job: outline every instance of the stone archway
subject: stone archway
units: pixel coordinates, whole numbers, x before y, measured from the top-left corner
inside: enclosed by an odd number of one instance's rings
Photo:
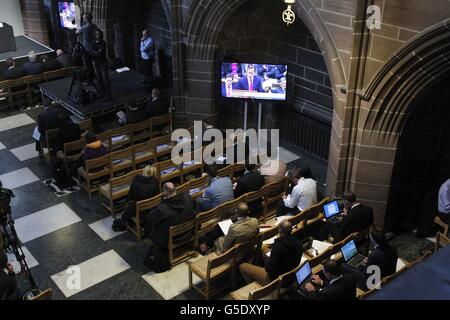
[[[411,40],[395,52],[371,83],[366,92],[360,94],[362,99],[357,130],[357,135],[351,179],[351,186],[363,201],[374,207],[376,214],[376,222],[384,225],[385,213],[387,208],[393,170],[399,139],[413,102],[420,97],[431,87],[450,74],[450,18],[426,30]]]
[[[182,82],[180,86],[184,91],[186,114],[194,118],[203,114],[212,115],[216,113],[214,102],[214,80],[213,76],[214,68],[214,56],[218,37],[223,28],[225,21],[250,0],[194,0],[187,15],[184,26],[184,32],[186,36],[186,47],[185,51],[186,65],[181,65],[179,69],[185,69],[187,76],[191,73],[202,73],[202,80],[193,79],[199,83],[194,86]],[[310,0],[297,0],[295,7],[299,16],[314,37],[324,57],[327,68],[330,75],[333,90],[335,109],[344,109],[345,99],[339,90],[346,85],[346,79],[338,52],[332,38],[319,15],[314,8]]]

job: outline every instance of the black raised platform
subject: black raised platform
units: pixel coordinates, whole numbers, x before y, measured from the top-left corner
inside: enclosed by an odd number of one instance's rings
[[[92,118],[116,112],[124,109],[129,105],[139,104],[150,96],[140,82],[145,79],[143,75],[131,70],[123,73],[111,72],[110,75],[112,96],[114,100],[106,101],[99,99],[89,104],[81,105],[74,102],[69,98],[68,93],[72,79],[72,77],[40,84],[40,88],[43,95],[56,102],[73,114],[82,119]]]

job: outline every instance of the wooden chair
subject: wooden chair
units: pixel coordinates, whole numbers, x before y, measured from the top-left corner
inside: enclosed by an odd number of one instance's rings
[[[141,143],[144,143],[152,139],[151,124],[150,120],[146,120],[141,122],[134,124],[129,125],[130,129],[131,139],[133,145]]]
[[[109,155],[110,177],[113,178],[127,174],[135,170],[133,155],[133,148],[129,146],[129,148],[122,150],[111,152]]]
[[[45,132],[45,138],[44,136],[45,146],[41,143],[41,151],[44,157],[47,161],[49,161],[54,158],[55,150],[57,146],[58,142],[59,133],[59,129],[50,129]]]
[[[331,248],[329,248],[322,252],[321,254],[310,259],[309,260],[311,268],[313,268],[319,265],[324,261],[330,258],[331,256]]]
[[[205,175],[197,179],[193,180],[189,182],[189,188],[190,188],[189,192],[192,199],[195,200],[203,194],[204,189],[205,189],[209,186],[209,181],[208,176]]]
[[[204,166],[202,162],[197,162],[194,157],[194,153],[191,153],[191,154],[183,156],[183,158],[189,159],[193,159],[188,161],[184,161],[182,166],[183,168],[183,176],[182,180],[185,181],[190,181],[195,179],[189,179],[189,176],[194,175],[195,175],[196,172],[201,174],[199,175],[202,176],[203,174],[203,170]]]
[[[106,178],[107,181],[110,175],[109,162],[109,155],[105,155],[105,156],[98,158],[85,161],[85,166],[78,168],[78,179],[80,183],[80,186],[88,192],[90,199],[92,199],[92,193],[98,191],[100,188],[100,183],[93,184],[93,182],[98,181],[103,178]]]
[[[194,250],[195,240],[195,219],[176,226],[171,226],[169,229],[169,240],[168,244],[169,262],[171,266],[174,266],[188,260],[193,257],[197,256],[198,252]]]
[[[72,175],[72,171],[76,171],[78,167],[73,168],[71,167],[73,164],[78,165],[81,161],[83,154],[83,149],[86,143],[84,138],[73,142],[65,143],[63,147],[63,151],[57,151],[57,158],[63,162],[64,164],[67,181],[69,181]]]
[[[157,161],[163,161],[170,157],[174,144],[171,140],[171,136],[169,134],[168,136],[164,136],[154,139],[153,140],[155,144],[156,156]]]
[[[135,228],[134,230],[132,227],[128,226],[128,230],[129,230],[135,234],[137,238],[137,241],[140,242],[142,238],[142,230],[141,223],[142,217],[152,209],[154,208],[161,203],[162,199],[162,194],[160,194],[152,198],[138,202],[137,201],[136,208],[136,217],[134,218]]]
[[[99,193],[99,198],[101,205],[109,211],[114,217],[117,212],[121,211],[126,207],[126,202],[119,206],[116,203],[120,200],[122,200],[128,196],[131,184],[133,180],[137,175],[142,174],[142,170],[137,170],[122,176],[115,178],[110,179],[109,183],[101,186]]]
[[[195,246],[197,249],[200,245],[200,239],[207,234],[216,228],[216,227],[221,220],[223,206],[218,206],[208,211],[199,213],[196,218],[195,227]]]
[[[306,226],[311,226],[321,221],[322,221],[324,215],[323,214],[323,206],[331,200],[328,198],[324,198],[323,200],[316,204],[308,208],[308,212],[305,216]]]
[[[260,210],[259,215],[258,213],[256,217],[261,221],[265,220],[266,207],[266,203],[264,200],[264,198],[267,192],[267,189],[264,185],[264,187],[257,191],[251,192],[246,194],[246,201],[250,208],[251,209],[255,210],[256,209]],[[255,214],[255,211],[250,213]]]
[[[276,227],[269,228],[261,231],[261,235],[259,240],[258,247],[257,251],[260,252],[265,244],[263,243],[265,242],[279,236],[279,230],[278,226],[274,226]],[[270,245],[272,244],[268,244],[266,245]]]
[[[85,119],[87,120],[83,120],[78,124],[80,128],[82,138],[83,137],[85,136],[87,132],[93,132],[93,128],[92,121],[91,119]]]
[[[235,255],[236,253],[235,266],[236,270],[238,270],[239,265],[244,262],[253,262],[253,261],[256,257],[257,253],[259,253],[259,251],[257,251],[259,243],[261,238],[261,234],[259,233],[258,235],[251,240],[243,243],[236,244],[235,247],[236,248]]]
[[[161,162],[157,164],[158,168],[160,185],[160,189],[161,191],[164,184],[165,183],[169,181],[175,181],[175,185],[180,184],[182,184],[182,167],[172,162],[172,160],[166,160],[168,161]]]
[[[176,191],[178,194],[182,194],[187,193],[190,191],[190,183],[188,182],[185,183],[176,187]]]
[[[148,142],[147,142],[136,145],[133,146],[133,152],[134,164],[136,169],[140,169],[153,164],[156,162],[156,157],[155,146],[154,142],[150,141]]]
[[[194,288],[208,300],[210,299],[213,294],[228,286],[231,282],[232,289],[235,287],[236,279],[236,274],[234,266],[235,256],[235,249],[234,247],[219,256],[215,253],[212,253],[194,262],[188,262],[189,270],[189,287],[190,289]],[[223,286],[216,287],[212,287],[212,282],[229,274],[231,277],[231,281],[225,282]],[[199,286],[193,285],[193,273],[203,282]]]
[[[52,289],[48,289],[44,291],[37,295],[33,298],[32,299],[33,301],[44,300],[53,300],[53,293]]]
[[[280,281],[278,278],[268,284],[262,287],[258,282],[253,282],[240,289],[235,291],[230,294],[234,300],[277,300],[277,292],[279,288]]]
[[[287,292],[294,287],[298,286],[296,279],[296,274],[303,265],[304,264],[301,264],[295,268],[294,269],[279,276],[280,283],[279,286],[277,294],[277,298],[280,299]]]
[[[1,89],[4,85],[4,91],[6,91],[6,95],[8,103],[7,102],[7,106],[11,109],[18,105],[19,104],[19,100],[23,98],[26,98],[27,96],[28,91],[27,84],[24,78],[20,78],[20,79],[13,80],[3,81],[3,86],[0,86]]]
[[[436,236],[435,253],[440,249],[445,247],[449,245],[450,243],[450,239],[443,234],[439,232],[438,232]]]
[[[172,115],[169,111],[166,115],[157,117],[152,117],[150,120],[151,124],[152,138],[153,138],[165,135],[169,133],[172,133]]]
[[[129,146],[131,143],[130,129],[128,125],[124,127],[112,130],[109,130],[109,137],[108,142],[104,145],[111,151],[109,152],[116,150]]]
[[[448,236],[449,234],[449,226],[450,225],[446,224],[439,216],[435,218],[434,221],[437,225],[443,229],[443,230],[442,234]]]
[[[287,189],[288,181],[287,177],[282,180],[282,181],[270,184],[266,188],[265,205],[266,209],[265,218],[265,222],[275,217],[277,212],[277,204],[283,197]]]
[[[46,81],[46,77],[44,73],[39,75],[33,75],[27,76],[22,79],[24,79],[27,86],[27,100],[29,107],[33,106],[36,101],[41,98],[40,90],[38,85]]]
[[[219,170],[218,171],[217,175],[219,176],[217,177],[228,177],[232,180],[234,175],[234,171],[233,169],[234,165],[232,164],[231,164]]]
[[[239,204],[243,202],[246,202],[246,196],[245,194],[243,195],[237,199],[232,200],[222,204],[223,210],[222,215],[222,219],[228,219],[236,214],[235,211]]]

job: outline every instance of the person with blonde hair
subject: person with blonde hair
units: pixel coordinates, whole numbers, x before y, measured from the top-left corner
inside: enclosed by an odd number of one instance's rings
[[[132,225],[134,222],[132,218],[136,215],[136,203],[143,200],[149,199],[156,196],[160,193],[159,184],[157,177],[157,170],[155,166],[148,166],[143,169],[142,174],[137,175],[133,180],[130,186],[128,197],[130,203],[125,209],[122,218],[115,220],[113,224],[113,229],[116,231],[125,231],[128,225]]]

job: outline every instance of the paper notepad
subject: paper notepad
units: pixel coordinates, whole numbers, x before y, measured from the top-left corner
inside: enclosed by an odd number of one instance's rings
[[[220,222],[219,221],[219,226],[224,234],[225,235],[227,235],[230,227],[233,223],[231,219],[227,220],[224,221]]]
[[[332,246],[332,244],[315,240],[313,240],[312,247],[312,248],[318,251],[319,253],[320,254],[327,250],[328,248]]]
[[[127,67],[122,67],[124,68],[120,68],[116,69],[116,72],[121,73],[126,72],[131,70]]]
[[[36,141],[40,141],[41,134],[40,133],[37,126],[36,126],[34,130],[33,136],[32,136]]]
[[[161,175],[167,175],[177,170],[176,168],[171,168],[161,171]]]
[[[195,189],[191,189],[189,192],[190,197],[191,196],[201,191],[201,189],[199,188],[193,188]]]
[[[275,225],[277,226],[283,221],[288,219],[292,217],[292,216],[287,215],[285,216],[281,216],[276,218],[276,222],[277,221]]]
[[[170,147],[169,146],[168,144],[164,144],[156,147],[156,151],[159,152]]]
[[[277,236],[275,236],[271,238],[264,241],[263,240],[263,244],[268,245],[272,245],[274,244],[276,239],[277,239]]]
[[[122,136],[116,136],[111,138],[112,142],[117,142],[123,140],[125,137],[125,135],[120,135]]]

